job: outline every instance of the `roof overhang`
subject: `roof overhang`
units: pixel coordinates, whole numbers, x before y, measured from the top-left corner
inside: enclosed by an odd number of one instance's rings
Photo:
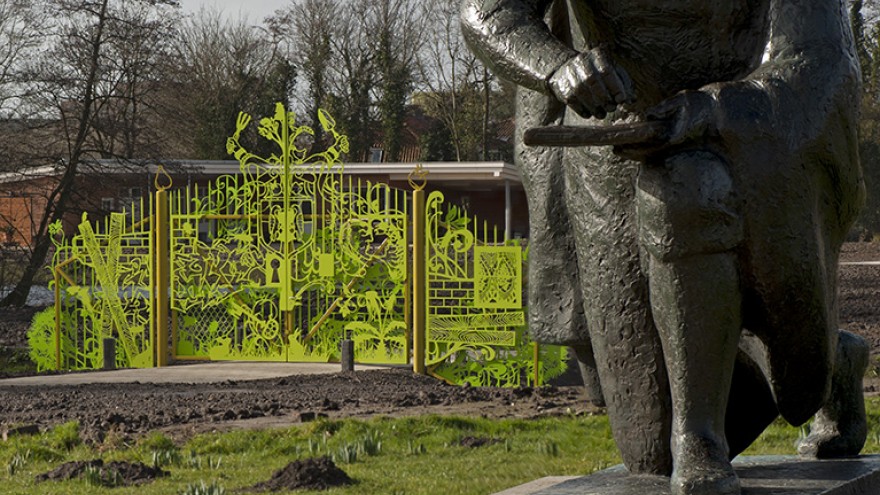
[[[419,164],[428,172],[427,181],[434,183],[503,183],[507,181],[517,184],[522,182],[515,166],[509,163],[497,161],[498,162],[432,162],[412,163],[348,163],[339,165],[344,175],[359,176],[375,176],[386,177],[390,181],[406,181]],[[131,162],[118,160],[92,160],[83,164],[81,173],[147,173],[153,175],[158,172],[160,164],[170,173],[191,173],[215,176],[240,174],[240,166],[237,161],[227,160],[164,160]],[[62,172],[63,166],[43,166],[29,169],[15,173],[0,174],[0,182],[14,182],[58,175]],[[297,165],[304,171],[316,173],[321,172],[321,166],[313,164]]]

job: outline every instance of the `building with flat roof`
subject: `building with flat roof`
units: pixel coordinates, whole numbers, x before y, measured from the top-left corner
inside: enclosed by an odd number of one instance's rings
[[[220,176],[242,174],[239,162],[231,160],[177,160],[155,161],[90,160],[81,164],[71,208],[63,220],[65,231],[72,233],[85,211],[91,219],[97,220],[113,211],[132,211],[140,208],[141,201],[155,190],[155,180],[160,164],[172,178],[172,188],[205,188]],[[528,218],[526,198],[518,172],[511,163],[499,162],[425,162],[420,165],[428,172],[426,190],[443,192],[447,204],[453,204],[504,232],[509,239],[528,237]],[[9,247],[30,245],[48,198],[60,178],[63,168],[59,166],[43,166],[12,173],[0,174],[0,243]],[[348,163],[342,165],[342,176],[371,183],[384,183],[404,191],[410,191],[409,178],[417,163]],[[320,166],[296,165],[300,170],[320,172]]]

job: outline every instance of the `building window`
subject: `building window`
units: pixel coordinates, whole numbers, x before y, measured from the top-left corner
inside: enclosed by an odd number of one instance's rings
[[[383,150],[378,148],[370,148],[370,163],[381,163],[383,160]]]
[[[115,202],[114,198],[110,197],[105,197],[101,199],[101,207],[102,211],[109,212],[114,210],[115,206]]]

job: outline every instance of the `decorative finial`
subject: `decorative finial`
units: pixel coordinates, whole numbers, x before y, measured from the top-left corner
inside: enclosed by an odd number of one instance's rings
[[[157,170],[154,182],[155,187],[157,191],[164,191],[168,189],[172,186],[172,179],[165,169],[163,165],[160,164]]]
[[[429,171],[420,164],[418,164],[410,173],[408,177],[408,181],[410,185],[413,190],[422,190],[425,188],[427,181],[427,176]]]

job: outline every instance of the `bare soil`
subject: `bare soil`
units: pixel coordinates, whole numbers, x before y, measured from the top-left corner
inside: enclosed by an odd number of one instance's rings
[[[0,425],[35,425],[45,428],[69,421],[79,421],[85,441],[101,444],[109,434],[121,440],[157,430],[183,438],[198,432],[250,427],[284,426],[321,418],[392,416],[431,414],[529,418],[539,416],[599,412],[586,403],[581,387],[564,382],[560,385],[532,388],[509,389],[454,387],[430,377],[416,376],[407,368],[313,376],[294,376],[278,379],[210,384],[105,384],[70,386],[0,387]],[[880,261],[880,243],[851,243],[844,246],[840,271],[840,327],[861,335],[870,342],[875,359],[880,351],[880,266],[845,264],[857,261]],[[0,312],[0,347],[23,348],[26,344],[26,328],[35,309]],[[875,379],[867,379],[866,391],[873,393],[880,389]]]
[[[127,486],[138,485],[150,482],[160,477],[168,476],[170,473],[159,468],[149,466],[139,462],[132,463],[123,461],[112,461],[105,464],[100,458],[96,460],[67,462],[48,472],[38,475],[34,480],[38,482],[49,481],[60,481],[86,477],[90,469],[94,474],[93,482],[106,487]]]
[[[274,473],[270,479],[255,485],[244,491],[261,493],[268,491],[274,492],[284,490],[325,490],[333,487],[354,484],[353,480],[328,457],[320,457],[294,461]]]

